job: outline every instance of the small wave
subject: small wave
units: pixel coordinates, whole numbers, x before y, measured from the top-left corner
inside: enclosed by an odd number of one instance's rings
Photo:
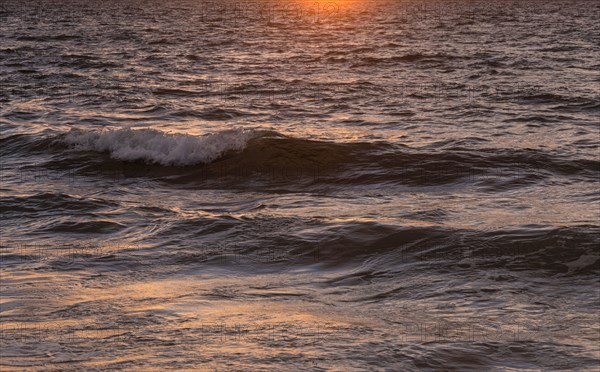
[[[36,41],[41,42],[60,41],[77,40],[82,37],[78,35],[69,35],[63,34],[61,35],[28,35],[16,37],[18,41]]]
[[[256,132],[244,130],[229,130],[203,136],[195,136],[183,134],[172,134],[150,129],[133,130],[129,129],[114,129],[116,130],[92,131],[72,130],[62,138],[63,142],[79,150],[87,151],[106,152],[110,153],[111,157],[119,160],[132,161],[143,161],[168,166],[185,166],[211,162],[231,151],[239,151],[244,149],[248,141],[255,136]]]
[[[114,207],[116,204],[106,200],[90,199],[83,198],[60,193],[40,193],[31,195],[16,197],[4,197],[0,198],[0,211],[4,214],[8,214],[12,213],[21,215],[25,213],[34,213],[38,214],[45,211],[50,211],[63,210],[75,212],[94,211],[107,207]]]
[[[353,65],[353,67],[373,66],[382,64],[386,65],[393,64],[401,62],[409,63],[420,62],[444,62],[450,60],[460,58],[464,58],[456,56],[441,54],[435,54],[431,55],[418,53],[409,53],[409,54],[387,57],[364,57],[358,62]]]
[[[116,232],[125,229],[124,225],[120,223],[106,220],[90,220],[86,221],[62,221],[54,223],[44,228],[42,231],[50,232],[77,233],[84,233],[99,234]]]

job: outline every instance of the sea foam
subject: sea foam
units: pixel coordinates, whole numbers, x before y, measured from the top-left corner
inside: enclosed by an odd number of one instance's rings
[[[86,151],[109,152],[112,158],[127,161],[142,161],[164,165],[185,166],[203,163],[210,163],[230,151],[239,151],[244,149],[248,141],[256,135],[256,131],[238,129],[222,131],[202,136],[197,136],[185,134],[172,134],[150,129],[112,129],[97,131],[85,131],[74,128],[63,137],[63,141],[76,149]]]

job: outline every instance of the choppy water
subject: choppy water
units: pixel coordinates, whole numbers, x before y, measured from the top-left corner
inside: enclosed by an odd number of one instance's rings
[[[205,370],[597,370],[599,363],[599,131],[600,5],[593,1],[343,1],[313,2],[89,1],[0,1],[1,248],[1,370],[145,370],[170,369]]]

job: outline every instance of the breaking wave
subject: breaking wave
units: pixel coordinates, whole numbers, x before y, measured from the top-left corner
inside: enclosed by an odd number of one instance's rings
[[[63,142],[79,150],[87,151],[108,152],[114,159],[126,161],[143,161],[163,165],[185,166],[203,163],[210,163],[224,154],[231,151],[239,151],[244,149],[249,139],[256,135],[256,131],[240,130],[228,130],[202,136],[196,136],[184,134],[172,134],[150,129],[133,130],[129,129],[110,129],[112,130],[94,131],[72,130],[63,137]]]

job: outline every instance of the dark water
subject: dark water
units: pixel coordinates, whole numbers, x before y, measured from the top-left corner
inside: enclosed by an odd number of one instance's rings
[[[257,2],[145,1],[0,1],[1,304],[1,370],[304,370],[483,371],[598,370],[600,361],[599,275],[599,134],[600,5],[593,1],[301,1]]]

